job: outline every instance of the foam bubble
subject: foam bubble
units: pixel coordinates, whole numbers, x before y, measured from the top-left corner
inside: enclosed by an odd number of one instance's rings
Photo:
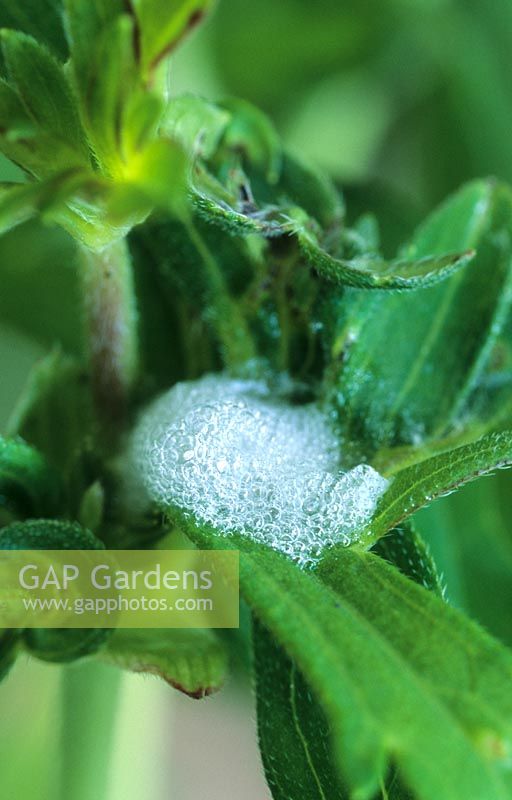
[[[287,399],[283,390],[271,392],[265,382],[232,379],[218,373],[196,381],[178,384],[152,404],[142,417],[134,435],[132,451],[135,467],[152,499],[161,507],[171,510],[176,509],[197,523],[212,525],[222,537],[237,533],[285,553],[305,567],[314,564],[324,548],[339,543],[348,545],[357,540],[357,532],[372,513],[388,482],[366,463],[344,471],[341,466],[340,438],[331,427],[328,417],[314,404],[294,406]]]

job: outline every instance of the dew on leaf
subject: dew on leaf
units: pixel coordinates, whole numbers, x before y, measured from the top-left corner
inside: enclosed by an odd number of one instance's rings
[[[132,448],[132,458],[150,496],[159,506],[170,511],[177,510],[196,523],[211,526],[223,537],[236,533],[285,553],[303,566],[315,564],[324,548],[340,543],[347,546],[357,540],[359,531],[371,515],[388,482],[369,465],[361,464],[351,469],[343,469],[340,439],[326,413],[313,403],[300,406],[290,404],[283,391],[271,392],[265,382],[232,379],[221,374],[206,376],[197,381],[178,384],[152,404],[142,417],[135,431]]]

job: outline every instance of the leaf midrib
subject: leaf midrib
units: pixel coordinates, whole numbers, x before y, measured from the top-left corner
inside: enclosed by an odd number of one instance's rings
[[[398,674],[408,677],[408,691],[416,689],[419,696],[423,696],[423,706],[432,710],[432,706],[440,708],[457,735],[475,755],[481,768],[488,774],[489,783],[500,793],[494,796],[506,799],[505,788],[491,769],[490,765],[482,759],[481,754],[475,749],[475,745],[449,707],[445,706],[440,699],[427,690],[432,688],[428,682],[411,667],[389,641],[381,636],[364,616],[345,600],[344,611],[376,642],[378,647],[383,649],[392,661],[398,662]],[[368,704],[357,684],[349,678],[347,683],[351,690],[362,702],[367,718],[371,720],[378,733],[382,724]],[[294,597],[288,596],[307,633],[315,640],[318,629],[311,621],[309,615],[303,613],[303,608]],[[279,583],[273,578],[269,578],[268,573],[262,572],[259,576],[259,583],[267,586],[267,597],[278,596]],[[403,746],[402,752],[407,752],[409,743],[399,737],[398,731],[394,729],[394,752],[400,752],[395,746],[399,740]],[[325,635],[322,635],[323,649],[332,657],[332,648],[329,642],[325,642]],[[338,705],[336,698],[331,695],[328,704],[333,704],[343,715],[343,708]],[[344,600],[336,595],[331,598],[332,591],[324,587],[332,602]],[[339,660],[334,655],[333,673],[339,672]],[[260,571],[251,556],[253,575]],[[386,754],[389,758],[391,753],[389,740],[386,745]],[[259,616],[261,611],[257,607],[254,612]],[[418,751],[414,751],[414,757],[418,760]],[[426,758],[424,763],[430,765],[430,761]],[[379,732],[379,739],[383,740]],[[340,727],[337,721],[336,728]]]

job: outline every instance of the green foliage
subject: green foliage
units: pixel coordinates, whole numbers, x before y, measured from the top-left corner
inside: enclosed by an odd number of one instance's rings
[[[130,0],[135,12],[139,29],[141,67],[145,76],[149,76],[162,59],[171,52],[186,33],[196,27],[206,12],[213,4],[213,0],[172,0],[168,2],[164,0]]]
[[[508,652],[436,595],[411,581],[375,555],[342,548],[327,556],[315,575],[304,573],[279,554],[238,539],[233,543],[241,549],[240,577],[242,593],[258,618],[298,667],[319,702],[329,724],[334,755],[346,784],[356,797],[371,798],[384,780],[390,759],[396,764],[404,782],[418,798],[507,797],[510,777],[504,770],[511,734],[506,706],[512,659]],[[225,541],[203,532],[196,537],[199,544],[222,547]],[[286,766],[299,776],[304,773],[305,764]],[[271,757],[283,757],[280,749]]]
[[[71,168],[48,178],[40,182],[11,186],[4,186],[0,194],[0,232],[5,233],[23,223],[29,221],[38,215],[51,219],[55,214],[60,215],[64,204],[71,199],[77,188],[81,186],[87,175],[79,169]]]
[[[100,29],[94,47],[92,60],[88,51],[85,66],[87,71],[85,75],[76,72],[76,82],[81,95],[83,113],[90,139],[92,140],[96,156],[105,169],[115,175],[121,167],[117,165],[119,142],[119,128],[122,123],[125,104],[136,83],[136,67],[133,49],[133,38],[134,34],[132,20],[126,16],[118,16],[107,27]],[[98,73],[105,73],[105,80],[98,80]]]
[[[163,122],[163,128],[169,135],[178,140],[191,155],[198,154],[205,158],[211,158],[218,148],[230,118],[228,111],[193,94],[186,94],[174,98],[172,103],[166,107]]]
[[[512,465],[512,434],[507,432],[489,434],[470,444],[459,447],[425,460],[399,471],[393,478],[391,485],[379,501],[376,511],[362,535],[362,540],[366,546],[369,542],[374,542],[409,516],[438,497],[448,494],[463,485],[477,478]]]
[[[28,34],[49,47],[62,59],[66,58],[67,50],[62,23],[61,4],[60,0],[30,0],[20,3],[15,0],[3,0],[0,12],[0,27],[16,29]]]
[[[403,574],[428,589],[444,597],[444,589],[441,577],[438,572],[436,564],[427,545],[414,525],[409,521],[394,529],[378,540],[371,551],[393,565]]]
[[[387,289],[415,289],[432,285],[444,279],[469,262],[475,253],[470,252],[456,255],[444,255],[440,257],[427,257],[415,261],[397,260],[389,262],[370,254],[360,258],[344,259],[335,258],[320,246],[313,232],[301,227],[298,231],[299,243],[307,258],[315,267],[321,276],[333,283],[360,288]]]
[[[84,0],[64,0],[65,14],[64,18],[69,47],[73,60],[73,70],[77,87],[82,97],[86,98],[96,71],[101,67],[97,59],[98,48],[103,48],[107,30],[111,36],[112,32],[111,25],[123,15],[124,9],[123,2],[119,0],[106,1],[102,0],[93,3],[89,3]],[[102,88],[98,87],[99,91],[108,91],[109,87],[105,84]],[[114,90],[119,88],[115,83]]]
[[[82,352],[82,332],[77,326],[80,310],[80,300],[74,243],[61,229],[46,226],[38,219],[18,227],[0,238],[0,253],[2,284],[2,291],[0,295],[0,315],[3,322],[17,327],[32,339],[42,343],[44,347],[51,348],[57,341],[68,354],[77,355]],[[66,304],[61,303],[62,295],[66,297]]]
[[[118,629],[114,634],[100,655],[101,659],[118,667],[135,672],[156,675],[180,691],[194,698],[201,698],[221,688],[225,678],[227,666],[227,656],[222,644],[212,631],[206,629],[202,630]]]
[[[447,596],[467,607],[505,641],[512,642],[511,623],[496,597],[491,604],[478,586],[483,564],[506,597],[512,592],[510,532],[499,509],[510,507],[502,477],[478,490],[473,511],[464,496],[419,518],[422,537],[410,518],[434,500],[481,476],[512,465],[511,404],[512,347],[510,339],[512,196],[510,186],[495,180],[472,181],[447,200],[412,235],[402,223],[391,236],[386,219],[382,232],[364,203],[345,203],[335,185],[302,157],[289,154],[268,117],[248,102],[230,99],[214,104],[191,94],[168,99],[166,58],[211,7],[209,0],[72,0],[17,4],[7,0],[1,9],[0,152],[21,168],[19,184],[1,186],[0,233],[22,225],[0,242],[1,309],[7,321],[55,348],[33,371],[0,445],[0,547],[151,547],[170,530],[157,508],[133,509],[122,483],[124,444],[139,408],[161,388],[217,370],[263,379],[288,373],[295,381],[294,403],[320,400],[338,427],[345,466],[368,462],[391,481],[352,547],[326,550],[317,569],[306,571],[276,552],[233,535],[230,541],[183,518],[172,521],[199,546],[241,550],[241,590],[253,619],[253,648],[260,744],[268,782],[276,800],[321,800],[351,797],[363,800],[507,800],[512,790],[510,766],[512,657],[509,651],[445,601],[444,585],[425,540],[432,541],[448,583]],[[211,631],[33,631],[0,633],[0,678],[8,671],[21,647],[44,661],[67,662],[88,655],[124,669],[156,675],[195,698],[221,687],[229,663],[225,645]],[[312,81],[311,64],[263,80],[267,62],[260,58],[248,78],[257,96]],[[308,20],[307,41],[323,42],[316,57],[327,64],[341,41],[314,15],[302,8],[297,18]],[[252,23],[225,42],[227,61],[249,32],[256,50],[261,11],[245,10]],[[351,61],[383,47],[365,20]],[[76,266],[45,295],[48,265],[74,260]],[[64,234],[45,239],[40,222],[56,223],[78,241],[77,249]],[[26,239],[32,268],[17,270],[17,255]],[[268,61],[280,56],[283,29],[271,32],[277,44]],[[333,16],[354,25],[344,9],[329,3]],[[390,259],[387,243],[406,240]],[[273,12],[287,20],[289,2]],[[428,50],[442,55],[427,31]],[[496,118],[501,105],[490,97]]]
[[[66,629],[53,628],[43,629],[32,628],[25,631],[23,635],[23,644],[30,654],[40,660],[51,663],[63,664],[73,662],[81,658],[94,654],[103,646],[110,636],[111,630],[106,628]]]
[[[48,460],[64,479],[64,488],[61,499],[61,508],[73,517],[78,513],[83,494],[98,476],[97,469],[97,458],[94,454],[98,428],[92,405],[87,372],[81,364],[55,350],[34,368],[10,420],[8,432],[11,436],[20,435],[43,452]]]
[[[306,797],[312,800],[324,800],[330,798],[341,800],[347,795],[340,785],[339,776],[330,746],[330,727],[326,717],[296,665],[276,643],[273,637],[256,619],[253,626],[253,633],[259,743],[267,779],[275,800],[285,800],[291,797]]]
[[[370,302],[353,295],[337,310],[338,328],[334,333],[332,351],[334,358],[346,353],[342,368],[332,373],[333,391],[340,391],[340,410],[348,436],[365,440],[369,448],[413,442],[417,439],[443,436],[459,421],[470,393],[488,362],[492,347],[510,306],[510,262],[512,197],[508,186],[480,181],[468,185],[450,199],[427,220],[404,251],[405,256],[416,259],[456,250],[477,249],[477,255],[464,269],[421,295],[389,296]]]
[[[324,800],[328,797],[343,798],[348,796],[347,789],[341,784],[332,749],[331,728],[323,710],[295,663],[275,641],[270,633],[255,618],[253,633],[259,741],[267,778],[276,799],[303,796]],[[442,593],[436,569],[428,550],[416,531],[410,525],[392,531],[378,542],[372,551],[399,568],[401,572],[427,588]],[[405,797],[397,783],[396,773],[392,770],[386,784],[382,783],[382,797]]]
[[[2,49],[7,68],[8,76],[30,118],[40,128],[50,137],[53,150],[53,159],[52,170],[83,162],[86,152],[84,137],[72,91],[62,67],[36,40],[20,32],[5,30],[2,33]]]
[[[70,0],[65,5],[65,25],[71,58],[65,68],[45,46],[25,32],[5,29],[2,33],[2,47],[8,81],[0,82],[0,119],[3,123],[0,138],[0,149],[31,177],[42,181],[33,187],[8,191],[0,208],[0,228],[7,230],[41,211],[51,220],[57,222],[88,247],[99,249],[126,234],[130,228],[144,220],[154,207],[183,212],[186,160],[180,147],[170,139],[159,137],[159,124],[163,109],[164,89],[150,89],[148,67],[138,50],[139,34],[146,34],[146,21],[151,31],[154,20],[150,13],[140,31],[136,27],[140,21],[121,3],[85,3],[80,0]]]
[[[0,544],[2,550],[28,550],[33,549],[46,550],[94,550],[103,548],[102,543],[89,531],[76,523],[67,522],[49,519],[32,519],[21,522],[15,522],[3,528],[0,534]]]
[[[29,550],[33,549],[60,550],[89,550],[102,549],[103,545],[91,532],[76,523],[44,519],[32,519],[21,522],[13,523],[0,530],[0,550]],[[22,631],[22,640],[24,645],[32,655],[44,661],[65,663],[96,652],[107,640],[111,632],[107,629],[41,629],[33,628]]]
[[[180,364],[183,376],[200,374],[223,363],[236,368],[242,366],[257,354],[246,316],[238,301],[240,289],[257,271],[257,257],[252,254],[247,242],[226,235],[199,220],[186,224],[175,221],[155,221],[134,234],[133,247],[136,260],[142,270],[152,265],[165,299],[165,323],[170,336],[175,343],[176,356],[181,353],[187,364]]]
[[[173,212],[179,216],[185,216],[185,190],[186,186],[185,171],[186,164],[183,153],[174,143],[166,140],[156,140],[147,145],[135,160],[130,180],[113,193],[110,210],[113,219],[131,217],[135,218],[144,210],[148,215],[154,205],[164,211]]]
[[[0,507],[2,514],[12,515],[16,518],[24,518],[42,515],[51,516],[57,513],[62,502],[62,488],[58,473],[53,470],[41,453],[29,446],[20,439],[9,440],[0,437]]]
[[[1,78],[0,83],[0,116],[2,132],[1,138],[2,146],[2,152],[13,161],[25,164],[26,168],[35,171],[42,166],[38,163],[37,144],[33,141],[36,134],[36,128],[15,89]]]

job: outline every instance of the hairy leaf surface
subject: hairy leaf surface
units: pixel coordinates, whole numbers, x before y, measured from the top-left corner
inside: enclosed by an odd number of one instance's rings
[[[50,47],[57,56],[64,61],[68,54],[62,21],[62,5],[61,0],[17,0],[2,0],[0,11],[0,27],[19,30],[35,38],[42,43]]]
[[[173,687],[192,697],[198,698],[203,697],[219,689],[224,681],[227,665],[227,656],[221,643],[212,630],[117,629],[99,656],[102,660],[124,669],[139,673],[153,674],[162,678]]]
[[[330,798],[348,798],[348,791],[341,784],[333,753],[331,727],[313,692],[296,666],[261,623],[254,620],[253,636],[259,742],[266,775],[275,800],[299,800],[304,797],[326,800]],[[429,552],[416,530],[406,524],[401,529],[392,531],[378,542],[372,551],[399,568],[402,572],[416,582],[441,594],[441,584]],[[386,799],[404,797],[398,784],[396,773],[392,772],[378,796]]]
[[[60,167],[87,162],[87,149],[81,124],[74,97],[63,68],[44,46],[31,37],[20,32],[3,29],[1,38],[3,53],[10,78],[28,115],[43,132],[54,141],[54,151],[50,160],[47,152],[48,172],[56,171],[56,164]]]
[[[397,526],[405,519],[438,497],[448,494],[463,485],[479,477],[512,465],[512,432],[488,434],[475,442],[442,453],[408,467],[395,474],[389,487],[379,500],[375,513],[365,529],[361,539],[364,544],[375,541]]]
[[[376,254],[349,259],[335,258],[322,248],[314,234],[303,226],[298,229],[297,233],[300,245],[305,255],[322,277],[335,284],[357,288],[388,290],[412,290],[427,287],[442,281],[450,275],[465,266],[474,256],[473,251],[426,257],[415,260],[398,259],[388,262]]]
[[[304,572],[280,555],[237,538],[235,542],[241,551],[240,576],[242,593],[256,616],[298,666],[319,701],[332,729],[334,751],[348,787],[360,798],[370,798],[378,790],[390,760],[395,761],[406,784],[423,800],[491,800],[508,797],[511,783],[506,766],[512,733],[509,688],[512,671],[512,658],[509,653],[458,612],[448,607],[440,598],[413,583],[378,557],[345,549],[333,551],[315,576]],[[202,546],[224,546],[226,541],[204,533],[194,535]]]
[[[466,186],[451,198],[426,221],[402,256],[417,259],[475,248],[477,255],[468,265],[438,286],[405,295],[376,296],[372,301],[362,300],[359,293],[352,293],[338,310],[339,329],[333,339],[332,354],[335,360],[330,376],[330,390],[340,409],[340,416],[350,437],[364,440],[370,448],[392,444],[415,443],[425,437],[442,436],[459,417],[469,394],[486,364],[490,351],[510,306],[511,295],[511,274],[512,194],[507,186],[478,180]]]

